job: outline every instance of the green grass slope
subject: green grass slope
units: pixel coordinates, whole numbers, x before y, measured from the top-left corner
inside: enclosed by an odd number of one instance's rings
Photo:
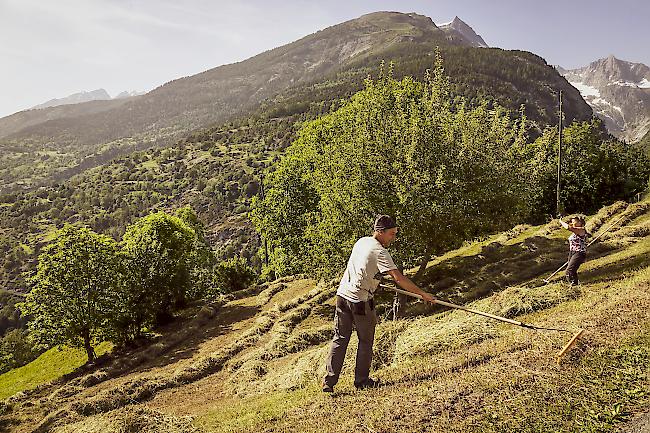
[[[81,349],[74,349],[66,347],[59,347],[48,350],[32,362],[22,367],[14,369],[4,374],[0,375],[0,400],[5,399],[19,392],[33,389],[40,385],[48,383],[74,371],[86,363],[87,359],[85,351]],[[100,356],[110,351],[112,344],[104,342],[97,346],[96,350],[96,354]]]
[[[100,432],[109,431],[230,432],[268,431],[335,432],[363,431],[376,432],[448,431],[453,432],[591,432],[626,431],[647,426],[647,409],[650,403],[650,265],[650,200],[635,204],[615,203],[588,219],[589,230],[596,236],[620,221],[590,249],[588,261],[580,268],[581,286],[573,289],[564,284],[560,275],[546,286],[540,282],[566,259],[566,233],[555,224],[534,227],[522,226],[431,260],[421,284],[438,296],[492,313],[543,326],[586,330],[576,346],[557,365],[555,357],[570,337],[568,333],[527,330],[458,311],[446,311],[416,302],[409,304],[405,319],[389,320],[391,294],[380,294],[373,374],[384,384],[376,390],[356,391],[352,384],[356,343],[353,337],[341,380],[333,396],[321,394],[319,384],[332,331],[333,305],[336,281],[319,283],[304,276],[284,279],[233,294],[220,305],[197,306],[182,320],[159,331],[161,336],[149,345],[113,354],[93,370],[70,375],[68,379],[18,394],[0,404],[0,426],[7,431]]]

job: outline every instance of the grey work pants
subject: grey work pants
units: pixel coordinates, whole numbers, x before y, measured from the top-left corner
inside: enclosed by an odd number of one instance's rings
[[[349,343],[353,328],[355,328],[359,340],[356,361],[354,386],[359,386],[368,381],[373,352],[374,335],[377,319],[372,301],[356,304],[337,295],[336,301],[335,322],[335,331],[326,365],[327,372],[324,380],[325,384],[333,387],[338,381],[343,365],[347,348]]]
[[[578,276],[577,272],[580,265],[585,262],[586,257],[586,253],[582,252],[570,251],[568,259],[568,265],[566,270],[567,280],[571,285],[575,285],[579,284]]]

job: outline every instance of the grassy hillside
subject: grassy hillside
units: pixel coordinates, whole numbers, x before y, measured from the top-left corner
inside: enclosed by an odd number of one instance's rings
[[[450,299],[476,308],[542,326],[585,329],[585,335],[558,366],[554,357],[570,336],[566,333],[527,330],[458,311],[445,311],[418,303],[409,304],[405,320],[389,321],[391,294],[381,293],[373,370],[384,385],[377,390],[355,391],[352,385],[355,343],[353,338],[341,381],[333,396],[321,394],[319,385],[332,328],[333,305],[336,281],[318,283],[304,276],[285,279],[233,294],[220,305],[197,306],[186,312],[186,319],[158,330],[160,337],[149,345],[114,354],[92,370],[82,371],[62,382],[42,386],[9,399],[0,406],[0,423],[8,432],[43,431],[69,432],[132,431],[204,432],[239,431],[389,432],[410,431],[493,432],[519,431],[604,432],[622,428],[625,432],[645,422],[641,416],[650,402],[650,291],[650,200],[635,204],[615,203],[589,219],[588,229],[598,235],[617,219],[621,222],[590,249],[588,260],[580,270],[582,286],[570,289],[557,278],[545,286],[540,281],[566,259],[566,233],[555,224],[534,227],[523,226],[438,257],[429,263],[422,285],[443,299]]]
[[[5,399],[21,391],[29,390],[43,384],[59,378],[74,371],[86,363],[86,354],[84,350],[65,347],[58,347],[49,350],[44,353],[35,360],[29,364],[6,373],[0,376],[0,399]],[[96,353],[98,357],[109,351],[112,346],[110,343],[102,343],[97,346]]]

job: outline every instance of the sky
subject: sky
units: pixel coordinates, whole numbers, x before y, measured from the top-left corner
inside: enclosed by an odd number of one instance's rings
[[[530,51],[544,57],[550,64],[576,68],[612,54],[621,59],[650,65],[650,24],[650,1],[646,0],[490,0],[327,0],[227,0],[0,0],[0,117],[70,94],[104,88],[112,97],[123,91],[148,91],[174,79],[194,74],[220,65],[244,60],[259,53],[290,42],[321,29],[379,10],[419,13],[431,17],[435,23],[445,23],[458,16],[470,25],[492,47]]]

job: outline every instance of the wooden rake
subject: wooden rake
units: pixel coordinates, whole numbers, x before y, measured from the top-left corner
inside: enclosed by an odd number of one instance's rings
[[[496,320],[524,328],[536,330],[543,330],[565,332],[574,334],[570,340],[556,356],[556,361],[559,365],[562,358],[576,343],[578,339],[583,335],[585,329],[580,329],[576,332],[567,329],[557,328],[542,327],[495,315],[482,311],[447,302],[438,299],[434,299],[436,304],[448,307],[454,309],[462,310],[470,313],[479,315]],[[394,287],[385,285],[380,285],[381,288],[386,289],[405,295],[424,300],[421,295]]]

